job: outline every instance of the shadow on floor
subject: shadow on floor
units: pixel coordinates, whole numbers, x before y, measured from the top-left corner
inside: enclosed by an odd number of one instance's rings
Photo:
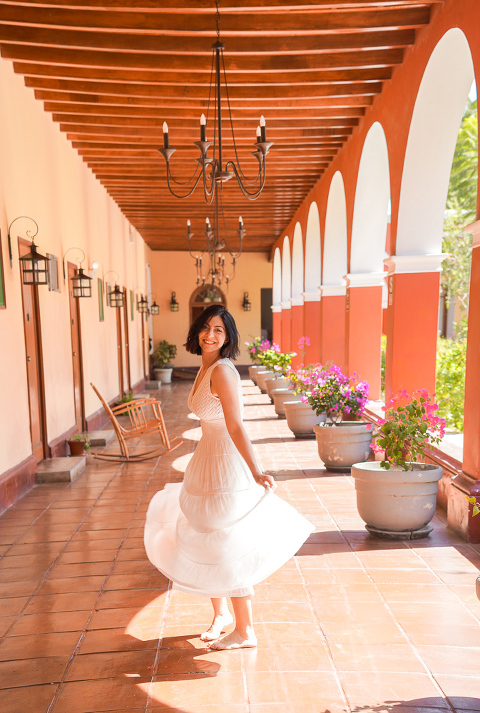
[[[440,713],[440,709],[445,711],[445,699],[441,697],[427,697],[415,699],[392,701],[386,701],[376,706],[368,705],[351,707],[351,713],[359,713],[363,711],[370,713],[404,713],[407,711],[423,711],[423,713]],[[480,712],[480,699],[476,698],[459,696],[453,696],[446,699],[457,711]]]

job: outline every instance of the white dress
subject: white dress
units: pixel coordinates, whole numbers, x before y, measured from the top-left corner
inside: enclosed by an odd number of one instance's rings
[[[207,369],[196,390],[197,378],[188,399],[188,406],[201,421],[202,436],[186,469],[183,483],[168,484],[152,498],[147,512],[144,538],[147,555],[151,562],[173,582],[173,588],[206,597],[243,596],[253,593],[252,586],[268,577],[292,557],[315,528],[292,507],[268,489],[256,483],[245,461],[238,451],[227,430],[220,400],[211,394],[211,373],[218,364],[227,364],[237,375],[240,402],[243,413],[241,382],[239,374],[230,359],[220,359]]]

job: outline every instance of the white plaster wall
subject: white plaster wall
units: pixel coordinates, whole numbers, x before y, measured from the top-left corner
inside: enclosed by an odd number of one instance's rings
[[[346,202],[343,178],[338,170],[334,175],[331,182],[327,204],[323,264],[323,272],[322,285],[344,285],[343,277],[347,271],[347,229]]]
[[[0,311],[0,389],[5,403],[14,404],[14,408],[0,410],[0,474],[24,460],[31,452],[21,291],[17,235],[24,236],[27,223],[16,222],[12,230],[13,266],[9,265],[7,247],[8,226],[17,216],[29,215],[40,225],[36,242],[41,252],[54,254],[59,260],[60,293],[50,292],[47,287],[39,287],[39,294],[47,419],[47,440],[51,442],[74,425],[73,383],[68,293],[62,275],[62,256],[74,245],[86,253],[85,270],[96,260],[100,263],[96,278],[112,269],[118,271],[120,284],[130,289],[145,283],[145,245],[139,236],[133,246],[128,239],[128,222],[43,108],[34,98],[32,90],[25,88],[22,78],[14,74],[10,62],[0,61],[0,223],[7,308]],[[84,365],[86,416],[96,411],[101,406],[89,385],[92,380],[109,400],[118,394],[116,327],[114,310],[105,306],[105,321],[100,323],[96,279],[92,299],[80,300]],[[137,315],[130,329],[131,376],[133,384],[144,376],[140,356],[141,324]],[[79,253],[71,252],[66,258],[73,263]]]
[[[291,296],[291,258],[289,237],[285,236],[283,241],[282,264],[282,302],[288,302]]]
[[[359,167],[355,197],[352,233],[350,272],[355,273],[381,272],[384,268],[383,263],[387,230],[390,195],[390,184],[388,150],[384,130],[379,122],[375,122],[370,129],[365,140]]]
[[[437,254],[441,252],[444,213],[455,146],[462,117],[474,76],[474,70],[469,45],[463,32],[458,27],[448,31],[438,43],[429,61],[420,85],[410,127],[402,178],[397,235],[397,255],[412,255]]]
[[[291,286],[292,297],[296,298],[300,298],[304,290],[304,270],[303,247],[302,232],[300,224],[297,222],[295,226],[292,253],[292,288]]]
[[[305,292],[310,293],[316,293],[321,283],[321,240],[319,215],[317,203],[313,201],[309,209],[306,232],[305,259]]]
[[[281,301],[282,285],[282,277],[281,256],[280,249],[277,247],[274,252],[273,267],[273,274],[272,279],[273,283],[272,292],[272,301],[274,306],[280,306]]]

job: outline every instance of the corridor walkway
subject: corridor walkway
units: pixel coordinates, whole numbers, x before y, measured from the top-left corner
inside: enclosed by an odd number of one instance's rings
[[[435,529],[428,539],[416,542],[385,542],[370,538],[357,514],[353,482],[348,476],[328,473],[321,468],[314,441],[294,441],[284,421],[278,421],[269,402],[250,381],[244,381],[246,423],[265,469],[276,473],[279,493],[313,522],[317,531],[292,561],[256,589],[255,611],[259,650],[209,652],[197,637],[211,617],[208,602],[169,590],[168,582],[147,562],[142,537],[145,512],[151,496],[168,481],[179,481],[199,436],[198,422],[187,413],[186,398],[191,382],[178,382],[162,388],[161,395],[170,434],[183,435],[184,445],[166,457],[135,466],[100,463],[89,457],[88,470],[73,483],[37,486],[0,518],[0,706],[1,713],[73,713],[148,711],[175,711],[193,713],[315,713],[355,712],[442,713],[446,711],[480,711],[480,603],[475,596],[475,581],[480,565],[480,546],[467,545],[447,529],[441,513],[434,519]]]

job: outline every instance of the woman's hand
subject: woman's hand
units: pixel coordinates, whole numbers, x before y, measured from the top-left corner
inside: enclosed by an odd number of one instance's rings
[[[271,475],[258,472],[260,473],[253,474],[254,479],[258,484],[263,486],[265,489],[270,488],[273,492],[277,487],[273,477]]]

